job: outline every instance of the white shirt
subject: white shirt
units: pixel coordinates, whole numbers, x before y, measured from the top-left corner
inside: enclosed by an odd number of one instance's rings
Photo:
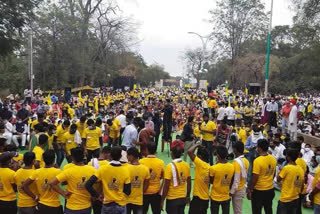
[[[121,127],[121,128],[125,128],[126,126],[126,116],[122,114],[119,115],[115,118],[118,119],[120,121]]]
[[[128,149],[132,147],[136,147],[134,143],[133,145],[133,140],[137,140],[138,136],[138,133],[136,127],[132,124],[130,125],[128,125],[125,129],[123,133],[123,145],[127,147]]]
[[[202,107],[204,108],[208,108],[207,102],[208,101],[204,100],[202,102]]]
[[[225,110],[225,114],[227,115],[227,119],[230,120],[234,120],[235,118],[235,112],[233,108],[234,107],[227,107]]]
[[[303,159],[306,163],[310,163],[313,156],[314,156],[314,152],[310,149],[307,153],[306,149],[304,149],[304,152],[302,157]]]
[[[285,146],[280,143],[280,145],[275,147],[275,159],[279,160],[280,159],[285,159],[285,155],[283,153],[286,148]]]
[[[220,107],[218,110],[218,113],[217,120],[223,120],[226,114],[226,109],[224,107]]]

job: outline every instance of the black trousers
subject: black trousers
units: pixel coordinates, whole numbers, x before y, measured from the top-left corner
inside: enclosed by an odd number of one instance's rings
[[[210,210],[211,208],[211,214],[219,214],[219,208],[221,205],[222,209],[222,214],[229,214],[230,208],[230,200],[224,201],[217,201],[211,200],[211,205]]]
[[[126,207],[126,214],[132,214],[130,213],[137,214],[143,214],[143,205],[127,204]]]
[[[100,154],[100,149],[95,149],[97,150],[87,150],[88,154],[87,156],[87,160],[88,162],[94,157],[98,158]]]
[[[93,213],[96,214],[101,214],[102,206],[104,204],[100,201],[96,200],[97,201],[93,201],[92,204]]]
[[[184,212],[186,204],[186,198],[180,198],[178,199],[168,200],[167,198],[166,203],[166,210],[167,214],[182,214],[186,213]]]
[[[277,210],[277,214],[297,214],[297,213],[299,206],[299,201],[301,200],[297,199],[296,200],[289,202],[283,202],[279,201],[278,204]]]
[[[207,214],[208,204],[209,206],[209,200],[203,200],[196,196],[194,196],[190,204],[189,214],[195,214],[193,213],[200,214]]]
[[[17,202],[16,200],[12,201],[1,201],[0,199],[0,213],[3,214],[17,214]]]
[[[172,121],[164,121],[163,124],[163,140],[166,140],[167,141],[171,140],[172,126]]]
[[[38,209],[37,214],[63,214],[63,210],[62,206],[56,207],[52,207],[44,205],[40,203],[38,205]]]
[[[262,212],[262,208],[264,208],[265,212],[265,214],[272,214],[272,202],[275,195],[274,189],[269,189],[271,190],[266,190],[262,191],[258,190],[253,190],[252,194],[252,198],[251,202],[252,206],[252,214],[261,214]]]
[[[146,214],[148,213],[149,205],[151,205],[151,209],[153,214],[160,214],[161,212],[160,202],[161,200],[161,196],[157,193],[158,194],[143,195],[143,213]]]

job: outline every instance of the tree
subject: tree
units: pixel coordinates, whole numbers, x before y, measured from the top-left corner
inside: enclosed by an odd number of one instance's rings
[[[226,56],[230,58],[232,67],[231,84],[232,86],[235,82],[236,74],[234,73],[234,69],[235,61],[237,57],[243,56],[243,51],[242,46],[244,42],[252,40],[258,40],[265,37],[267,31],[268,21],[267,16],[264,11],[265,9],[264,4],[262,4],[260,0],[218,0],[216,9],[209,11],[209,12],[212,17],[210,21],[213,25],[213,31],[212,33],[216,39],[219,47],[219,54],[222,56]]]
[[[0,6],[0,12],[1,10],[0,17],[0,55],[3,56],[10,54],[20,44],[20,40],[19,36],[21,33],[23,28],[30,20],[34,14],[33,9],[38,5],[41,0],[2,0]]]
[[[197,81],[197,89],[199,86],[200,80],[202,79],[206,72],[204,72],[205,58],[204,60],[203,52],[201,48],[197,48],[195,49],[189,49],[185,50],[182,56],[180,57],[184,64],[187,75],[190,79],[191,77],[195,78]]]

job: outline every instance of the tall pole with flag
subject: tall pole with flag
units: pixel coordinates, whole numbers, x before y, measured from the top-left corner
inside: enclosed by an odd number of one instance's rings
[[[267,97],[268,93],[269,70],[270,56],[271,37],[272,25],[273,9],[273,0],[271,0],[271,8],[270,19],[268,35],[267,42],[267,56],[266,61],[265,78],[265,97]]]

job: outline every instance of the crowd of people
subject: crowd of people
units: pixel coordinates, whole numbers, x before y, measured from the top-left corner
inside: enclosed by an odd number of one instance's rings
[[[251,201],[252,214],[272,213],[272,205],[277,202],[277,213],[282,214],[290,213],[297,214],[302,213],[302,206],[314,209],[315,214],[320,214],[320,148],[304,140],[306,135],[319,136],[319,98],[309,95],[279,96],[271,95],[267,97],[249,95],[239,91],[233,94],[224,88],[218,88],[212,91],[176,88],[167,88],[161,89],[147,88],[128,91],[100,89],[83,94],[79,93],[71,96],[43,95],[39,91],[33,95],[28,90],[24,97],[12,95],[0,101],[0,212],[8,214],[57,214],[62,213],[71,214],[130,213],[139,214],[151,212],[157,214],[164,210],[169,214],[196,213],[204,214],[209,210],[214,214],[218,214],[221,207],[223,214],[229,213],[231,201],[234,214],[243,214],[242,204],[245,196]],[[166,165],[156,154],[164,152],[167,145],[172,161]],[[274,200],[275,188],[282,192],[278,202]],[[61,203],[59,196],[65,198],[65,203]],[[191,172],[194,167],[194,177]],[[189,205],[188,212],[185,205]]]

